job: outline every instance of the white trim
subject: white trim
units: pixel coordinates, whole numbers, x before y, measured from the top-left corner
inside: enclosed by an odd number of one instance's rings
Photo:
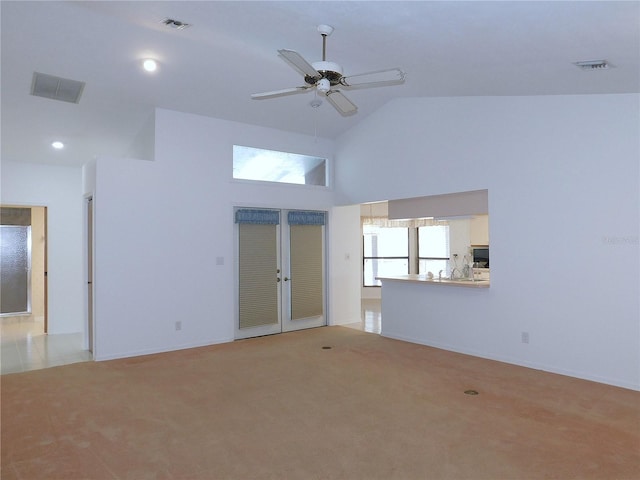
[[[107,356],[94,356],[94,361],[104,361],[135,357],[139,356],[170,352],[188,349],[197,348],[233,342],[235,338],[219,338],[212,341],[204,342],[198,342],[173,346],[169,348],[162,348],[156,349],[152,348],[128,352],[124,352],[106,355]]]
[[[471,349],[458,348],[445,344],[407,337],[390,332],[384,331],[384,322],[382,325],[383,330],[380,335],[384,337],[416,344],[418,344],[453,352],[486,359],[523,367],[566,376],[594,382],[606,384],[637,391],[640,391],[640,384],[634,384],[618,379],[593,375],[583,372],[559,368],[548,365],[535,362],[525,362],[509,357],[489,354]]]

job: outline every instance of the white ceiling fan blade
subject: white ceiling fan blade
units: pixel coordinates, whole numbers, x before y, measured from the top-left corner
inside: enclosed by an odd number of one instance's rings
[[[344,116],[355,114],[357,111],[357,106],[354,104],[338,90],[331,90],[327,92],[326,97],[330,104],[340,113]]]
[[[278,51],[279,55],[296,70],[304,76],[317,77],[321,77],[320,73],[297,52],[292,50],[282,49]]]
[[[306,91],[313,86],[300,86],[302,87],[297,87],[267,92],[251,94],[251,99],[266,99],[284,96],[294,94],[301,93]]]
[[[404,83],[406,73],[397,68],[393,69],[383,70],[370,72],[343,77],[340,82],[342,85],[350,87],[358,87],[363,88],[380,86],[395,85]]]

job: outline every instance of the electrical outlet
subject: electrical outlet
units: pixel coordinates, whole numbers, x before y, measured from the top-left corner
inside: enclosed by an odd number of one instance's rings
[[[529,332],[522,332],[521,337],[521,342],[525,344],[528,344],[529,342]]]
[[[182,328],[182,322],[180,321],[176,321],[175,324],[175,329],[176,331],[180,331]]]

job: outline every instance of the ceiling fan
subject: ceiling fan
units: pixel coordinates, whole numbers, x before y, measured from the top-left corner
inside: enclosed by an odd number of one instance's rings
[[[347,76],[343,76],[341,66],[333,62],[326,61],[326,38],[334,31],[333,27],[326,25],[319,25],[317,29],[322,37],[322,61],[310,63],[295,51],[284,49],[278,50],[279,56],[304,77],[305,85],[291,88],[261,93],[251,94],[252,99],[266,99],[301,93],[315,89],[317,94],[324,95],[332,106],[343,116],[351,115],[357,113],[357,106],[344,95],[339,88],[364,88],[402,84],[405,79],[405,73],[398,68],[382,70]],[[310,105],[317,107],[322,103],[317,98]]]

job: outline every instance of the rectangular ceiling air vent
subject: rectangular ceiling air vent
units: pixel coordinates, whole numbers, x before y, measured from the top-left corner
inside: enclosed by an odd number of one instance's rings
[[[179,20],[168,18],[164,18],[161,23],[169,27],[180,30],[187,28],[191,26],[191,24]]]
[[[605,60],[594,60],[592,61],[588,61],[574,62],[574,66],[575,65],[582,70],[588,71],[605,70],[610,68],[610,64]]]
[[[34,71],[31,89],[31,95],[73,103],[78,103],[86,82],[67,79],[37,72]]]

